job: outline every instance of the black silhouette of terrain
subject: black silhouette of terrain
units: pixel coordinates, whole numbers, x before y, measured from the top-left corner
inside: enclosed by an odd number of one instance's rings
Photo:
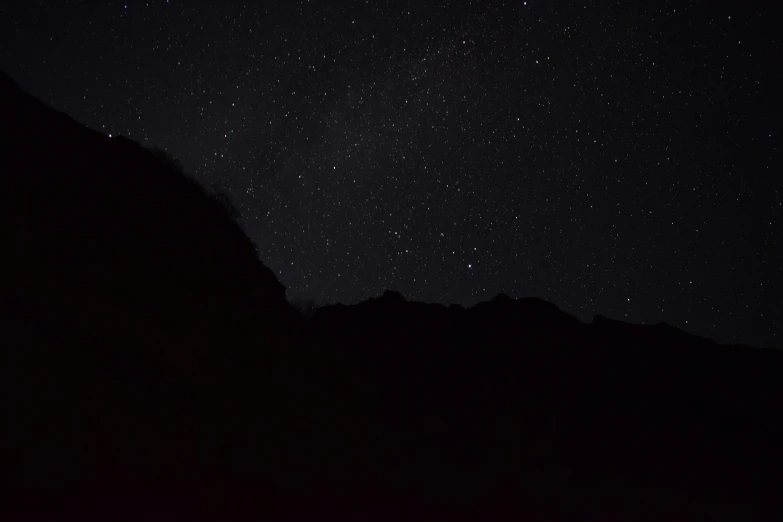
[[[23,93],[7,76],[0,75],[2,270],[0,274],[1,408],[0,462],[5,481],[3,509],[15,520],[93,519],[108,520],[731,520],[776,519],[783,476],[783,359],[779,351],[720,345],[665,325],[637,326],[598,317],[587,325],[543,300],[498,297],[470,308],[409,302],[393,291],[353,306],[323,306],[305,318],[287,304],[284,287],[258,259],[254,247],[223,204],[185,176],[172,160],[123,138],[109,138],[86,128]]]

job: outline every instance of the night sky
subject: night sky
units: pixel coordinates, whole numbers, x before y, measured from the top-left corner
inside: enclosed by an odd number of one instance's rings
[[[666,322],[719,341],[777,346],[783,334],[783,186],[781,154],[781,68],[779,12],[760,12],[744,1],[718,8],[714,2],[580,2],[540,1],[428,3],[291,1],[265,7],[250,3],[171,0],[75,1],[0,2],[0,66],[29,92],[94,129],[169,150],[200,182],[228,193],[242,214],[242,223],[264,261],[288,288],[288,298],[354,303],[394,288],[410,299],[470,305],[503,292],[513,297],[541,296],[586,321],[598,314],[638,323]]]

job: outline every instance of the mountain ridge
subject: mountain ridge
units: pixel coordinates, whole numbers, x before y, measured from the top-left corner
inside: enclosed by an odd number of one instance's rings
[[[182,173],[176,163],[127,139],[104,136],[33,99],[0,73],[0,155],[5,161],[0,183],[0,239],[6,253],[0,273],[0,408],[8,421],[0,436],[0,455],[13,503],[0,509],[19,519],[85,518],[306,519],[328,516],[344,519],[581,519],[588,517],[646,520],[681,518],[747,519],[749,510],[780,513],[777,495],[783,479],[783,351],[718,344],[666,325],[633,325],[597,316],[587,324],[542,299],[499,296],[470,307],[409,301],[393,289],[355,305],[324,305],[305,318],[286,301],[284,288],[223,204]]]

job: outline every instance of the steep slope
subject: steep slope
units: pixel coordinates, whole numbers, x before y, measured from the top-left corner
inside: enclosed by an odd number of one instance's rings
[[[147,313],[149,320],[198,323],[202,317],[219,318],[244,329],[247,311],[261,309],[274,314],[286,308],[285,291],[272,272],[258,261],[253,245],[217,202],[167,160],[122,137],[112,139],[84,127],[19,91],[6,76],[0,82],[3,110],[1,133],[4,170],[2,181],[2,215],[7,268],[3,281],[6,288],[19,287],[27,296],[42,286],[41,293],[53,298],[62,295],[64,303],[90,291],[114,292],[100,297],[130,309],[141,300],[150,308],[131,313],[131,317]],[[108,306],[103,316],[83,319],[95,329],[105,325],[110,333],[122,325],[113,323],[127,314],[113,314]],[[57,291],[58,281],[42,282],[41,277],[59,278],[81,286],[81,292]],[[78,313],[80,305],[71,301],[67,307]],[[156,294],[155,304],[144,295]]]
[[[271,442],[292,436],[284,429],[288,407],[296,408],[297,400],[289,387],[307,388],[291,367],[297,355],[292,349],[298,319],[286,301],[284,285],[258,259],[253,245],[219,202],[186,177],[172,162],[126,139],[106,137],[81,125],[22,92],[8,77],[0,74],[0,158],[0,241],[3,253],[0,274],[0,306],[2,406],[6,415],[2,435],[4,470],[23,491],[41,491],[62,499],[77,490],[95,498],[120,491],[171,490],[209,483],[210,475],[234,464],[231,455],[253,436]],[[253,408],[275,416],[275,428],[245,413]],[[278,405],[268,399],[285,395],[290,404]]]

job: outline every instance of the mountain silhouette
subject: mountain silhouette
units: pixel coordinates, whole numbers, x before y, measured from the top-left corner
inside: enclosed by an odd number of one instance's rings
[[[184,174],[173,158],[120,137],[111,138],[87,128],[21,91],[11,79],[0,73],[0,149],[3,161],[0,191],[2,266],[0,273],[0,374],[3,420],[0,451],[9,519],[173,519],[308,520],[338,517],[343,520],[672,520],[748,520],[780,515],[778,497],[783,478],[783,355],[777,350],[721,345],[665,325],[633,325],[598,316],[588,325],[541,299],[500,296],[471,307],[412,302],[393,290],[355,305],[310,306],[300,314],[286,300],[285,288],[262,262],[226,202]]]

